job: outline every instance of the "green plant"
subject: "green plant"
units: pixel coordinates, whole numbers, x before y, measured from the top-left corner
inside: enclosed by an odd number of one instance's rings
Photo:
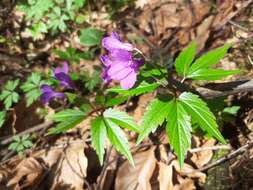
[[[27,149],[31,148],[33,145],[32,141],[31,140],[29,135],[27,133],[25,136],[24,134],[21,138],[18,136],[14,136],[14,142],[11,143],[8,148],[9,149],[17,152],[19,156],[23,155],[24,151]]]
[[[49,83],[47,81],[43,80],[42,79],[41,75],[38,73],[32,73],[28,78],[26,82],[21,86],[21,89],[25,92],[26,102],[27,100],[26,105],[29,106],[36,100],[38,99],[41,94],[40,87],[41,85]]]
[[[19,79],[18,79],[14,81],[8,81],[4,87],[4,88],[0,95],[0,100],[3,101],[4,105],[5,105],[5,109],[7,109],[7,110],[11,107],[13,103],[17,103],[19,99],[19,95],[15,90],[17,87],[19,83]]]

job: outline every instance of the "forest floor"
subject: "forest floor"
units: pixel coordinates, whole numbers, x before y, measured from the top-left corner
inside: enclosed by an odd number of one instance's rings
[[[42,112],[46,110],[49,115],[54,113],[60,106],[56,104],[46,108],[37,100],[27,108],[24,95],[21,96],[21,100],[12,107],[4,124],[0,131],[0,190],[17,190],[21,189],[34,190],[79,190],[83,189],[120,190],[156,190],[227,189],[251,189],[253,185],[253,83],[253,0],[238,0],[214,1],[198,0],[194,1],[174,0],[163,1],[157,0],[137,0],[108,11],[107,1],[97,1],[93,0],[84,9],[89,11],[88,21],[82,27],[90,26],[102,29],[108,34],[117,30],[123,38],[135,44],[148,57],[159,60],[169,66],[182,49],[194,39],[198,45],[198,55],[227,43],[234,44],[226,56],[218,65],[219,68],[230,69],[242,69],[239,75],[227,77],[212,84],[197,83],[204,88],[217,90],[228,95],[216,97],[212,92],[207,100],[217,119],[220,129],[228,144],[222,145],[212,138],[205,137],[201,134],[193,134],[191,148],[187,155],[184,166],[180,169],[179,164],[169,146],[167,136],[162,127],[148,137],[139,145],[135,145],[137,135],[126,131],[135,163],[135,168],[112,147],[108,144],[104,166],[100,166],[97,156],[91,144],[89,119],[65,133],[52,136],[45,135],[48,129],[56,125],[50,120],[44,118]],[[90,48],[82,46],[77,39],[78,29],[73,26],[71,32],[63,32],[56,36],[42,35],[38,40],[34,40],[24,32],[24,14],[17,10],[13,1],[6,0],[0,3],[0,35],[8,39],[0,42],[0,86],[4,85],[6,81],[18,78],[25,81],[27,76],[34,71],[47,72],[51,68],[56,66],[62,59],[54,53],[55,48],[63,51],[68,47],[72,47],[81,51],[86,51]],[[154,97],[155,92],[130,98],[127,103],[116,107],[121,110],[126,110],[139,123],[148,104]],[[72,64],[71,71],[78,72],[85,70],[92,74],[96,68],[101,66],[99,59],[101,49],[94,49],[94,56],[91,60],[81,59],[79,64]],[[17,135],[21,137],[29,134],[32,138],[32,147],[25,150],[21,156],[8,148]],[[226,85],[231,81],[235,82],[233,87]],[[248,87],[239,87],[247,81]],[[1,103],[0,108],[5,106]]]

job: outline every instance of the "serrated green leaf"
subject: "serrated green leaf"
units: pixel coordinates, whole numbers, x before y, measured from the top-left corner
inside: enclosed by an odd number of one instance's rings
[[[59,122],[63,122],[67,120],[68,118],[77,117],[84,117],[85,115],[85,113],[83,111],[74,109],[66,109],[62,111],[55,114],[51,116],[50,115],[50,119],[52,119],[54,121]]]
[[[81,44],[88,46],[90,46],[99,45],[103,35],[104,35],[104,32],[100,30],[93,28],[88,28],[81,30],[80,39]]]
[[[200,69],[188,75],[187,78],[190,78],[196,80],[217,80],[222,79],[222,78],[227,76],[236,74],[240,73],[240,70],[231,70],[215,69]]]
[[[11,143],[8,147],[8,149],[12,150],[16,150],[19,145],[19,143],[18,142],[15,142]]]
[[[33,19],[37,20],[41,19],[48,10],[54,6],[53,0],[37,0],[37,2],[29,9],[31,10],[26,12],[27,14],[27,19],[35,18]]]
[[[105,118],[109,119],[115,123],[116,124],[120,126],[139,133],[141,130],[139,126],[138,127],[134,120],[134,119],[125,112],[123,112],[113,109],[109,108],[111,109],[107,109],[103,114]]]
[[[169,105],[168,101],[163,101],[159,99],[154,99],[149,105],[147,108],[146,112],[145,112],[141,122],[141,125],[142,131],[139,136],[137,140],[137,144],[138,144],[147,136],[153,131],[156,130],[157,127],[162,124],[170,111],[171,106]]]
[[[13,92],[12,95],[12,102],[17,103],[19,99],[19,94],[18,94],[15,92]]]
[[[29,148],[33,146],[33,143],[29,140],[27,140],[23,142],[23,144],[25,148]]]
[[[124,96],[119,96],[107,98],[106,101],[105,106],[108,107],[112,107],[112,106],[121,104],[128,100],[129,96],[125,95],[127,96],[122,95]]]
[[[8,110],[12,105],[12,97],[10,94],[4,101],[5,109]]]
[[[225,144],[226,142],[225,140],[218,129],[218,124],[217,126],[216,120],[214,115],[210,110],[204,101],[202,100],[196,95],[189,92],[184,92],[179,96],[179,100],[182,104],[184,108],[191,117],[194,122],[198,123],[198,124],[203,130],[208,132],[211,135],[217,139],[221,142]]]
[[[4,100],[7,96],[11,95],[11,91],[9,91],[3,90],[1,94],[0,95],[0,100]]]
[[[92,145],[96,151],[97,154],[99,158],[100,164],[103,165],[103,160],[105,151],[106,141],[107,134],[106,130],[106,126],[104,122],[102,117],[98,117],[91,121],[91,133]]]
[[[55,128],[51,129],[48,133],[49,135],[54,134],[56,134],[67,131],[68,130],[73,128],[80,123],[86,118],[86,114],[83,112],[79,110],[76,110],[68,109],[63,111],[62,111],[50,117],[51,119],[55,121],[60,122]]]
[[[128,90],[123,89],[119,87],[115,88],[108,89],[107,91],[109,92],[113,92],[124,95],[129,96],[137,96],[141,94],[151,92],[153,91],[161,85],[157,83],[154,83],[150,84],[144,81],[140,83],[136,88]]]
[[[182,51],[176,59],[175,62],[175,67],[178,74],[183,77],[187,76],[189,69],[191,64],[194,59],[196,53],[196,49],[197,47],[196,42],[193,41],[184,49]]]
[[[3,125],[5,120],[6,112],[4,111],[0,111],[0,129]]]
[[[132,157],[131,153],[129,149],[128,139],[126,137],[124,133],[115,123],[108,119],[105,119],[107,130],[108,137],[111,143],[116,149],[118,151],[126,157],[131,164],[133,167],[134,165],[134,161]]]
[[[178,158],[181,169],[182,168],[187,152],[187,151],[190,147],[191,143],[191,126],[190,117],[184,109],[180,102],[173,100],[168,104],[171,106],[170,111],[167,118],[167,123],[166,130],[169,138],[170,144],[174,150]]]
[[[213,65],[218,63],[225,55],[230,47],[230,45],[226,44],[224,46],[213,50],[208,52],[207,53],[203,55],[194,62],[191,66],[189,70],[189,75],[194,72],[200,69],[204,69],[209,67]]]

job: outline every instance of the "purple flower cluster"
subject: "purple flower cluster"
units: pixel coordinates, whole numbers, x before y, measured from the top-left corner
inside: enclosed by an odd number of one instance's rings
[[[102,55],[100,58],[105,67],[102,74],[102,77],[105,82],[108,83],[112,80],[116,80],[120,82],[121,87],[124,89],[129,89],[133,87],[137,79],[137,75],[140,65],[141,67],[144,63],[144,59],[140,58],[135,58],[133,55],[133,51],[137,49],[131,44],[127,43],[123,43],[120,39],[119,35],[115,32],[114,31],[111,35],[111,36],[103,38],[102,42],[102,46],[106,49],[107,49],[108,53],[107,55]]]
[[[71,79],[69,75],[67,62],[64,62],[63,67],[58,67],[53,71],[54,73],[54,78],[60,82],[60,86],[70,89],[73,89],[74,87],[73,81]],[[45,84],[40,87],[42,93],[40,97],[41,100],[43,104],[49,104],[50,100],[55,98],[59,98],[62,99],[65,97],[64,93],[54,91],[52,87],[48,85]]]

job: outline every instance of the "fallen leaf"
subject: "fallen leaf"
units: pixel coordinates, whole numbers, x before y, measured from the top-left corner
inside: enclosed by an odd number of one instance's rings
[[[74,143],[69,146],[65,151],[57,165],[57,167],[51,171],[50,178],[51,176],[53,180],[50,190],[55,190],[57,186],[59,189],[59,184],[63,184],[68,186],[72,190],[83,190],[84,182],[84,178],[86,177],[87,173],[86,173],[88,162],[86,157],[84,153],[84,149],[85,147],[84,143],[80,142],[81,143]]]
[[[159,167],[159,176],[158,174],[159,188],[161,190],[172,190],[174,189],[173,180],[173,165],[171,164],[168,165],[162,162],[160,162],[158,163]]]
[[[43,166],[34,158],[31,157],[23,160],[18,164],[14,171],[14,177],[7,183],[7,187],[13,186],[13,185],[17,188],[22,188],[36,184],[42,175],[44,170]]]
[[[190,165],[186,163],[184,163],[183,168],[180,168],[179,164],[177,160],[174,160],[173,163],[173,165],[175,169],[180,175],[181,176],[185,176],[191,178],[197,178],[200,183],[203,184],[204,184],[204,183],[206,179],[206,174],[202,173],[203,172],[198,171],[195,169]]]
[[[151,187],[150,180],[152,176],[155,169],[156,163],[156,159],[154,154],[154,150],[155,148],[154,147],[144,152],[138,153],[133,156],[135,163],[135,167],[131,166],[128,161],[124,162],[120,167],[117,174],[115,184],[115,189],[118,190],[134,190],[132,189],[139,190],[151,190]]]
[[[211,150],[204,150],[206,151],[201,151],[194,153],[193,154],[191,158],[190,158],[195,165],[199,168],[203,166],[209,162],[210,162],[213,156],[213,151]],[[215,144],[216,140],[212,139],[207,139],[209,140],[204,140],[204,142],[200,142],[202,143],[197,147],[200,148],[210,147],[213,146]]]

